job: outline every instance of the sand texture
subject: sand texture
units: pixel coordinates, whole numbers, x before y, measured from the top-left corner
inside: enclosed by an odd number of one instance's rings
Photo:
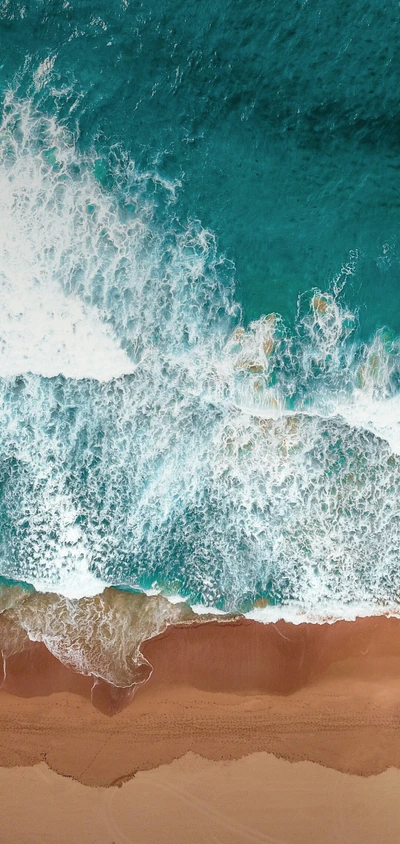
[[[396,844],[400,839],[400,772],[392,769],[376,777],[363,778],[346,775],[306,762],[291,764],[264,753],[255,754],[234,762],[210,762],[190,753],[183,758],[151,771],[140,772],[120,788],[91,788],[55,774],[43,763],[31,768],[0,769],[1,819],[0,844],[106,844],[273,844]]]
[[[3,688],[0,694],[0,786],[2,819],[0,841],[6,844],[148,844],[240,844],[248,841],[274,844],[354,844],[396,844],[400,839],[400,620],[381,617],[327,625],[258,624],[254,622],[208,623],[171,627],[163,634],[143,644],[142,652],[153,671],[146,685],[120,690],[94,678],[81,676],[57,660],[42,644],[24,644],[22,651],[3,657]]]
[[[35,765],[45,760],[52,769],[88,785],[105,786],[120,783],[140,770],[149,770],[192,752],[210,760],[230,760],[263,751],[291,761],[311,761],[344,772],[369,776],[400,765],[400,620],[381,617],[331,625],[262,625],[252,622],[225,624],[213,623],[171,628],[164,634],[144,644],[142,651],[154,669],[149,682],[135,690],[119,691],[70,672],[40,645],[7,660],[5,688],[0,694],[1,766]]]

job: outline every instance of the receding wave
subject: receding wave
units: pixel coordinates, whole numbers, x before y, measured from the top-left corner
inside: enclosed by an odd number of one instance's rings
[[[89,598],[111,585],[159,591],[224,611],[250,611],[256,601],[316,617],[343,616],[364,607],[395,610],[400,586],[399,469],[400,440],[399,341],[382,328],[367,346],[357,339],[357,318],[345,306],[346,280],[358,258],[354,254],[326,292],[315,289],[299,300],[296,325],[291,329],[274,313],[244,326],[234,296],[232,267],[218,253],[214,235],[195,221],[182,226],[177,213],[179,186],[161,181],[156,172],[142,173],[117,149],[105,156],[77,151],[76,140],[54,119],[35,112],[31,104],[10,94],[4,102],[0,138],[0,214],[5,223],[0,235],[0,574],[33,584],[37,591],[60,593],[52,602]]]
[[[0,592],[0,646],[5,660],[23,651],[28,642],[40,642],[64,665],[75,672],[105,680],[110,685],[121,688],[139,685],[146,681],[151,673],[151,667],[141,653],[141,645],[147,640],[163,632],[168,626],[190,622],[195,616],[186,604],[172,604],[161,596],[148,597],[143,594],[136,594],[108,588],[101,594],[89,598],[69,599],[57,594],[39,593],[15,586],[3,586]]]

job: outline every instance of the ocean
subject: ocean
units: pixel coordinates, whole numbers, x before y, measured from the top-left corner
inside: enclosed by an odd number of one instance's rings
[[[385,612],[397,614],[400,583],[400,279],[399,204],[400,136],[398,32],[398,2],[287,0],[259,3],[86,0],[3,0],[0,5],[1,57],[0,200],[0,601],[30,636],[69,660],[77,636],[92,637],[95,624],[117,634],[140,617],[149,636],[178,618],[210,613],[245,614],[256,619],[331,620]]]

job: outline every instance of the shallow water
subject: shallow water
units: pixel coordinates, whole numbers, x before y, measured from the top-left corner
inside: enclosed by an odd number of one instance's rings
[[[263,4],[147,3],[81,3],[3,3],[0,7],[2,45],[0,155],[0,575],[64,597],[74,619],[75,599],[97,595],[108,585],[181,597],[201,611],[250,612],[259,617],[334,618],[397,610],[399,587],[400,330],[398,240],[398,114],[397,5],[385,5],[300,2]],[[42,620],[28,635],[42,639]]]

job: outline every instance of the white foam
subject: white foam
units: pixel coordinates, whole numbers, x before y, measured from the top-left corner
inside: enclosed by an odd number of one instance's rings
[[[36,90],[39,91],[46,85],[51,75],[54,65],[56,59],[56,55],[54,54],[47,57],[41,62],[34,73],[33,78],[34,85]]]
[[[74,565],[75,561],[73,555],[71,555],[66,568],[66,561],[65,557],[55,557],[52,561],[46,560],[46,566],[43,577],[32,575],[29,581],[38,593],[47,594],[50,590],[67,599],[74,600],[93,597],[102,593],[108,584],[99,578],[91,574],[87,568],[78,570]]]
[[[393,595],[400,594],[398,501],[400,492],[399,446],[400,403],[396,386],[400,368],[399,346],[379,333],[367,346],[355,340],[355,318],[340,300],[338,282],[333,292],[314,291],[301,299],[295,331],[289,332],[277,314],[266,315],[245,329],[235,323],[238,311],[213,235],[196,223],[178,227],[170,207],[176,191],[152,174],[137,174],[132,164],[115,163],[119,200],[98,184],[105,171],[93,154],[79,155],[73,140],[56,123],[10,97],[0,133],[0,213],[6,217],[6,229],[0,236],[1,339],[0,440],[4,522],[0,538],[2,573],[75,598],[100,591],[107,582],[135,587],[150,582],[153,590],[189,595],[201,595],[204,604],[193,606],[198,614],[220,605],[230,612],[264,594],[282,606],[253,611],[256,617],[280,618],[280,613],[317,619],[391,606]],[[161,210],[151,198],[154,184],[168,195]],[[12,375],[32,372],[14,383]],[[62,373],[67,380],[42,378]]]
[[[172,605],[186,604],[187,602],[183,597],[178,594],[163,594],[163,597]]]
[[[10,94],[5,104],[5,112],[0,129],[0,256],[0,377],[8,377],[28,372],[50,377],[60,374],[72,378],[94,378],[105,381],[134,371],[135,367],[122,347],[111,326],[102,320],[98,309],[68,288],[73,273],[87,274],[88,280],[97,267],[97,254],[101,246],[101,234],[88,209],[97,202],[107,215],[107,200],[86,167],[75,181],[67,173],[74,161],[74,147],[54,121],[35,116],[28,103],[17,103]],[[51,71],[52,64],[49,59],[38,70],[39,77]]]
[[[94,594],[117,575],[119,548],[125,548],[124,532],[129,534],[128,552],[141,544],[146,523],[155,531],[195,496],[202,481],[205,438],[190,422],[216,353],[223,347],[226,329],[213,324],[213,314],[225,308],[229,322],[230,299],[216,274],[215,237],[197,223],[163,232],[154,223],[154,207],[148,196],[152,184],[167,191],[166,208],[174,198],[177,185],[150,174],[137,173],[131,163],[115,175],[126,183],[125,205],[100,186],[96,177],[105,175],[94,154],[78,155],[73,138],[53,120],[35,112],[29,102],[20,102],[11,93],[6,101],[0,135],[0,213],[7,223],[0,235],[0,372],[1,454],[15,453],[18,469],[5,497],[9,523],[15,523],[16,540],[11,533],[2,537],[3,570],[11,577],[23,577],[42,591],[53,589],[69,597]],[[62,373],[68,380],[64,384],[34,378]],[[106,384],[122,374],[135,374],[135,379]],[[17,389],[10,378],[25,373]],[[70,462],[73,451],[80,456],[74,467]],[[76,383],[95,378],[101,385]],[[79,477],[87,472],[87,480],[80,486]],[[130,585],[137,586],[135,572]]]
[[[218,608],[211,606],[207,606],[203,604],[197,603],[190,605],[193,612],[197,615],[201,616],[205,615],[220,616],[224,616],[228,615],[228,613]]]
[[[1,298],[0,315],[0,377],[8,377],[26,373],[38,374],[47,377],[53,377],[59,374],[75,379],[88,378],[107,381],[135,371],[135,366],[118,344],[112,332],[101,321],[95,310],[89,308],[72,295],[67,297],[55,286],[42,284],[39,292],[29,277],[30,266],[24,276],[22,264],[7,268],[2,254],[4,227],[2,227],[0,237],[0,294]],[[4,213],[0,200],[0,217]]]
[[[283,621],[297,625],[306,623],[311,624],[333,624],[339,621],[354,621],[359,618],[385,616],[400,618],[400,608],[394,603],[390,605],[385,604],[375,605],[368,602],[357,604],[348,604],[333,601],[327,605],[308,610],[303,606],[294,602],[292,605],[272,606],[257,608],[245,613],[244,617],[259,623],[268,624]]]
[[[400,395],[395,395],[385,398],[377,399],[360,391],[355,390],[350,399],[345,403],[338,403],[336,407],[337,414],[343,417],[349,425],[369,431],[387,442],[394,454],[400,455]]]

